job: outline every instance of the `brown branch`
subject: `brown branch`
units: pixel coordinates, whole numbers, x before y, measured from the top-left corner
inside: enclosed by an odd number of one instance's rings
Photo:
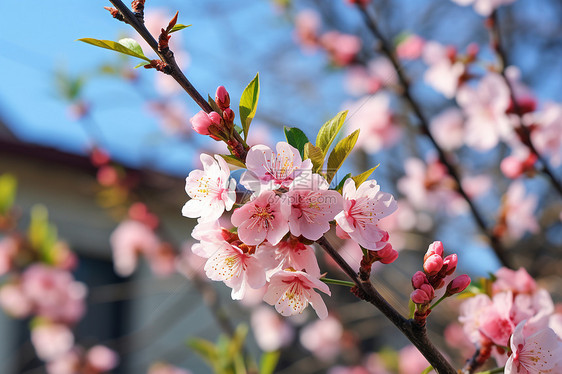
[[[488,229],[484,218],[471,199],[463,187],[461,182],[461,178],[459,174],[447,157],[446,153],[438,144],[430,131],[429,123],[418,104],[411,94],[410,82],[404,73],[402,66],[389,43],[379,29],[374,19],[369,14],[366,8],[359,6],[360,11],[369,29],[380,42],[380,48],[382,52],[391,62],[398,76],[401,85],[403,89],[403,94],[420,123],[422,134],[428,138],[437,152],[439,160],[446,168],[448,173],[456,183],[457,191],[467,203],[477,224],[482,232],[489,240],[489,242],[498,260],[506,267],[511,267],[509,258],[505,255],[505,250],[499,239],[493,232]]]
[[[412,343],[422,354],[439,374],[455,374],[457,372],[432,343],[427,334],[425,327],[420,325],[413,320],[409,320],[405,318],[399,313],[382,297],[369,280],[362,281],[358,275],[340,255],[325,237],[321,237],[317,242],[324,250],[338,265],[349,277],[356,285],[351,291],[360,298],[370,303],[385,315]]]
[[[143,22],[142,23],[121,0],[110,0],[110,1],[120,13],[126,23],[130,24],[147,43],[161,59],[165,63],[171,68],[170,74],[200,107],[205,112],[209,113],[213,110],[204,98],[194,87],[180,69],[176,62],[172,51],[168,49],[164,54],[159,50],[158,43],[145,26]]]
[[[562,196],[562,184],[558,181],[546,160],[537,150],[531,138],[531,130],[526,126],[522,120],[523,113],[515,95],[513,86],[506,75],[506,67],[509,65],[507,59],[507,54],[503,47],[500,29],[498,23],[498,19],[497,10],[494,10],[487,21],[489,28],[491,48],[495,51],[500,64],[500,74],[508,87],[514,111],[518,118],[517,125],[514,130],[523,144],[535,155],[542,165],[544,174],[549,178],[551,183],[558,193]]]

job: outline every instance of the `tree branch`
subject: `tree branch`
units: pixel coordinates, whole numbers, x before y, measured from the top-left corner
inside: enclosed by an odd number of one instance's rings
[[[379,29],[374,19],[369,14],[366,8],[359,6],[358,7],[369,29],[379,41],[382,53],[390,60],[398,76],[401,85],[403,89],[403,95],[418,119],[421,127],[421,133],[428,137],[433,146],[437,150],[439,160],[446,168],[448,173],[456,183],[457,191],[467,203],[477,224],[482,232],[489,240],[489,242],[498,260],[506,267],[511,267],[509,258],[506,256],[505,251],[498,237],[492,231],[488,230],[485,220],[463,187],[461,181],[460,175],[449,161],[445,152],[438,144],[430,131],[429,124],[420,107],[411,94],[410,84],[409,80],[404,73],[401,64],[394,53],[393,49]]]
[[[369,280],[362,281],[358,275],[340,255],[325,237],[321,237],[317,242],[324,250],[350,278],[356,286],[352,290],[358,297],[370,303],[385,315],[412,343],[423,355],[439,374],[456,374],[457,372],[432,343],[428,337],[425,326],[420,325],[413,320],[408,320],[401,315],[382,297]]]
[[[562,197],[562,184],[556,178],[545,158],[539,153],[534,144],[531,137],[531,130],[523,123],[522,118],[523,113],[516,99],[513,86],[506,76],[506,67],[508,66],[507,55],[503,47],[500,29],[498,23],[497,9],[490,16],[488,21],[490,36],[490,40],[492,48],[496,53],[500,64],[500,74],[508,87],[513,107],[518,119],[517,127],[514,130],[518,135],[523,144],[528,147],[531,152],[535,155],[542,165],[544,174],[550,179],[551,183]]]

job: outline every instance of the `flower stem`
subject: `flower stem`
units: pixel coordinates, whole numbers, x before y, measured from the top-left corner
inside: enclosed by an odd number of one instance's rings
[[[431,304],[430,309],[433,309],[434,308],[446,298],[451,295],[444,294],[446,295],[444,295],[432,305]]]

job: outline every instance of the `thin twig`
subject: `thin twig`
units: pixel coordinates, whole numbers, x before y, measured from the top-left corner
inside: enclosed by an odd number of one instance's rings
[[[550,179],[551,183],[558,193],[562,196],[562,184],[558,181],[545,158],[539,153],[534,144],[531,137],[531,130],[526,126],[522,120],[523,113],[515,95],[513,86],[507,77],[506,72],[506,68],[508,65],[507,54],[503,47],[500,29],[498,23],[497,9],[490,16],[488,20],[490,35],[490,40],[492,48],[496,53],[500,64],[500,74],[508,87],[514,111],[518,119],[516,126],[514,130],[518,135],[523,144],[535,155],[542,165],[544,174]]]
[[[369,280],[362,281],[357,274],[328,241],[325,237],[321,237],[317,242],[324,250],[338,265],[349,277],[356,285],[352,290],[357,296],[373,305],[387,317],[412,343],[422,354],[435,369],[440,374],[456,374],[457,372],[432,343],[428,337],[425,327],[412,320],[408,320],[401,315],[382,297]]]
[[[456,183],[457,190],[467,203],[477,224],[482,232],[488,237],[491,246],[499,261],[506,267],[511,267],[509,258],[505,255],[505,251],[498,237],[492,231],[488,230],[485,220],[462,185],[460,175],[449,161],[445,152],[438,144],[430,131],[429,123],[417,102],[413,98],[411,92],[409,79],[406,77],[401,64],[394,53],[392,48],[384,36],[379,29],[375,21],[364,7],[359,6],[360,11],[368,27],[375,37],[379,40],[382,53],[390,60],[396,72],[403,90],[403,94],[420,123],[422,134],[426,135],[438,153],[439,160],[446,168],[448,173]]]

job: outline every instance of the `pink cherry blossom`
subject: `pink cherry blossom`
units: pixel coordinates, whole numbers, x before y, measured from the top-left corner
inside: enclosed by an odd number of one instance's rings
[[[97,370],[101,372],[107,372],[113,369],[117,366],[119,362],[119,358],[116,352],[102,345],[96,345],[89,349],[86,355],[86,360],[89,365]]]
[[[44,361],[51,361],[71,350],[74,344],[74,336],[68,327],[62,324],[52,324],[41,324],[33,328],[31,334],[31,340],[32,342],[38,357]]]
[[[288,320],[282,318],[270,308],[262,305],[263,306],[259,307],[252,311],[251,320],[252,329],[259,347],[265,352],[275,351],[290,344],[294,336],[294,328],[286,321]]]
[[[182,214],[187,217],[194,218],[200,217],[200,221],[213,221],[218,219],[222,215],[225,210],[230,210],[236,200],[236,183],[234,179],[230,177],[230,171],[224,159],[217,154],[214,158],[206,154],[201,154],[200,158],[205,170],[192,170],[186,180],[185,190],[191,199],[184,206],[182,210]]]
[[[344,331],[341,322],[333,316],[329,316],[324,319],[314,321],[303,328],[300,337],[300,341],[303,346],[321,360],[326,361],[333,361],[341,349],[343,335]]]
[[[526,321],[523,321],[516,326],[512,336],[510,345],[512,352],[505,366],[505,374],[537,374],[550,373],[554,374],[553,370],[562,357],[562,343],[552,329],[548,328],[542,330],[530,336],[524,336],[524,328]]]
[[[316,173],[304,178],[300,178],[290,185],[288,192],[282,196],[282,204],[287,211],[289,228],[292,235],[297,237],[301,235],[310,240],[318,240],[326,232],[331,228],[329,223],[342,208],[342,196],[336,191],[328,190],[329,186],[328,182],[321,176]]]
[[[121,222],[111,235],[110,239],[113,255],[114,266],[116,273],[122,276],[128,276],[133,273],[137,265],[138,256],[141,254],[149,256],[157,252],[160,245],[160,241],[152,229],[146,225],[136,220],[126,220]]]
[[[329,295],[332,295],[327,285],[318,279],[302,271],[294,271],[290,269],[275,272],[271,277],[267,292],[264,296],[264,301],[269,304],[274,306],[279,313],[286,316],[302,313],[309,303],[310,303],[320,318],[322,319],[327,317],[328,313],[326,306],[320,295],[312,289],[317,289]]]
[[[257,145],[252,147],[247,154],[246,160],[247,172],[241,177],[241,184],[250,190],[258,192],[261,190],[269,190],[281,188],[288,188],[292,182],[303,173],[311,174],[312,164],[309,159],[303,161],[297,149],[285,142],[278,142],[276,146],[276,154],[268,147],[264,145]]]
[[[75,348],[63,354],[58,356],[53,360],[48,362],[46,366],[48,374],[76,374],[80,369],[81,359],[79,350]]]
[[[373,250],[381,250],[386,244],[384,238],[387,238],[387,233],[378,227],[379,220],[393,213],[397,208],[396,202],[391,194],[380,191],[380,187],[375,180],[369,180],[364,182],[356,189],[355,183],[352,179],[348,179],[344,184],[343,189],[343,195],[344,199],[343,210],[334,218],[341,229],[348,233],[352,239],[365,248]]]
[[[438,92],[442,93],[445,97],[450,99],[454,97],[460,83],[461,77],[465,74],[466,68],[464,64],[459,61],[455,61],[454,56],[457,53],[452,48],[444,46],[434,41],[428,41],[424,47],[422,55],[428,67],[424,75],[424,81]]]
[[[487,311],[488,307],[492,305],[491,299],[485,294],[478,294],[462,303],[460,307],[459,322],[463,323],[463,329],[469,340],[475,344],[480,344],[482,337],[480,332],[481,320]]]
[[[33,306],[33,302],[27,296],[19,283],[9,283],[3,285],[0,288],[0,305],[7,314],[15,318],[25,318],[32,312]]]
[[[303,243],[295,237],[291,236],[288,240],[281,241],[275,247],[268,244],[264,244],[260,248],[262,252],[271,252],[273,256],[274,268],[267,272],[269,276],[280,270],[291,268],[305,271],[309,274],[315,277],[320,277],[320,270],[314,250],[312,247]]]
[[[361,39],[354,35],[341,33],[337,31],[330,31],[323,34],[320,38],[320,44],[327,52],[334,64],[340,66],[345,66],[353,62],[357,54],[361,49]]]
[[[502,266],[494,275],[496,279],[492,286],[494,293],[510,290],[515,294],[524,293],[533,294],[537,289],[537,285],[535,281],[524,268],[520,268],[516,271]]]
[[[310,52],[315,50],[318,46],[319,35],[318,34],[321,23],[320,18],[317,12],[310,9],[306,9],[299,12],[295,18],[295,38],[305,52]]]
[[[549,157],[550,162],[553,167],[559,167],[562,163],[562,138],[560,135],[562,132],[562,105],[555,103],[547,103],[541,111],[533,114],[528,122],[536,124],[536,128],[531,134],[533,143],[542,155]]]
[[[481,79],[476,88],[464,84],[459,90],[457,97],[457,102],[462,108],[467,119],[465,125],[466,137],[465,141],[467,145],[480,150],[488,150],[494,147],[499,141],[512,135],[512,125],[507,113],[510,103],[510,91],[502,77],[495,73],[489,73]]]
[[[457,108],[452,107],[445,110],[433,118],[430,124],[431,132],[436,141],[444,150],[452,151],[461,147],[464,143],[464,119],[461,111]]]
[[[485,312],[480,317],[480,332],[494,343],[503,346],[507,346],[509,339],[515,327],[510,315],[513,304],[513,294],[509,291],[497,294],[493,297],[492,302],[487,308]]]
[[[475,11],[479,14],[483,16],[488,16],[496,9],[500,6],[510,4],[516,0],[451,0],[454,2],[462,6],[473,5]]]
[[[538,203],[537,196],[531,194],[525,195],[525,188],[522,181],[514,181],[511,184],[505,196],[505,200],[502,213],[502,216],[505,220],[508,235],[515,240],[520,239],[527,232],[536,233],[540,229],[535,215],[535,211]]]
[[[350,133],[361,128],[361,133],[356,144],[368,153],[375,153],[385,148],[392,147],[400,137],[401,130],[397,123],[394,115],[390,106],[390,97],[387,93],[381,92],[371,96],[365,97],[353,103],[347,103],[346,105],[353,114],[349,116],[347,130]]]
[[[348,67],[345,83],[346,90],[354,96],[371,95],[378,91],[382,88],[396,85],[398,82],[398,77],[393,65],[387,58],[382,57],[378,57],[369,61],[366,66],[355,65]]]
[[[404,59],[412,60],[420,58],[422,54],[424,45],[425,45],[425,40],[419,36],[414,34],[410,34],[399,43],[396,48],[396,52],[398,57]]]
[[[266,282],[265,271],[260,262],[256,257],[234,245],[225,241],[215,249],[215,253],[209,258],[204,267],[207,277],[212,280],[219,281],[223,281],[228,287],[232,288],[231,298],[235,300],[239,300],[243,298],[248,287],[256,289],[264,286]]]
[[[231,218],[232,224],[238,228],[238,235],[243,242],[249,245],[259,245],[266,239],[271,245],[276,245],[283,237],[289,231],[289,227],[287,215],[282,210],[280,197],[272,191],[264,191],[258,197],[239,208],[234,211]]]

